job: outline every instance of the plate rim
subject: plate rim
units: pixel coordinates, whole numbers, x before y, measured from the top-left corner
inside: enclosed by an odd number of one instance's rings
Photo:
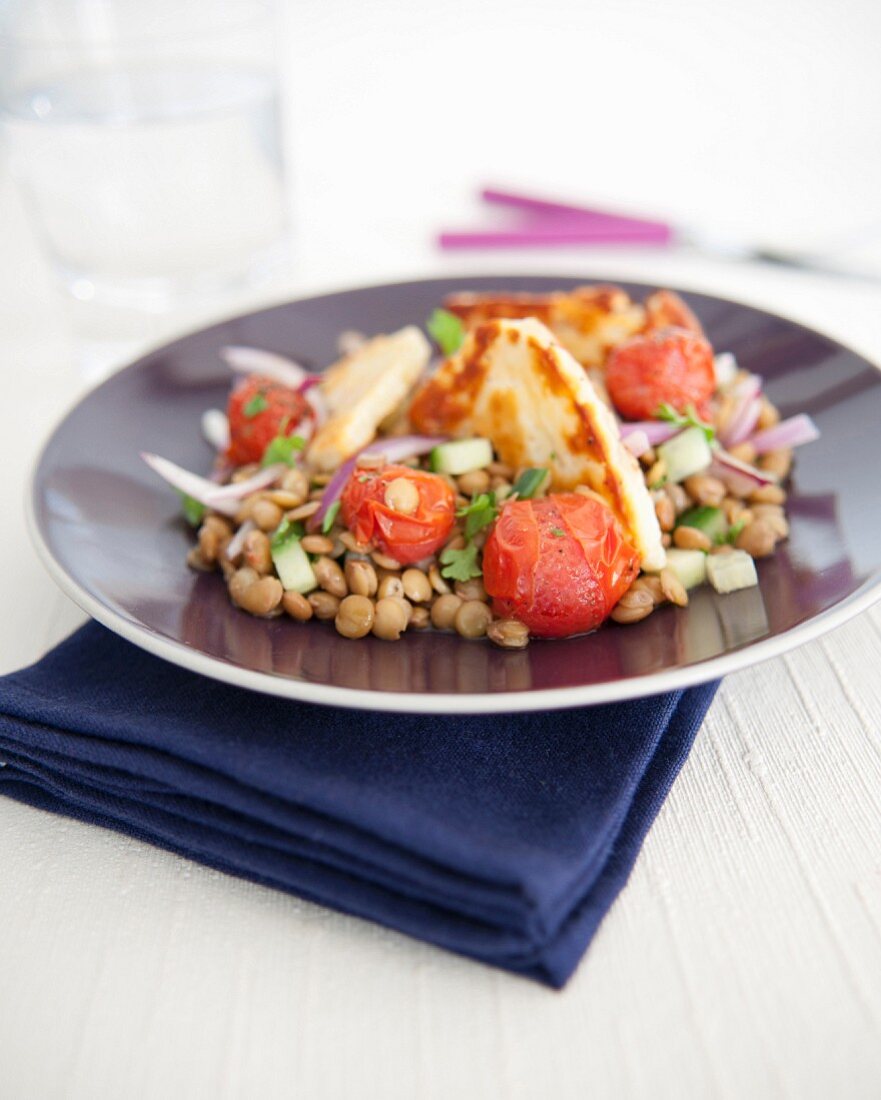
[[[456,279],[532,278],[570,280],[579,275],[510,273],[502,274],[450,274],[378,284],[362,284],[300,298],[288,298],[194,328],[145,349],[140,355],[78,394],[52,424],[32,461],[25,487],[24,511],[28,533],[39,559],[57,586],[92,618],[136,646],[189,671],[248,690],[307,703],[400,713],[475,714],[544,711],[605,704],[645,697],[699,685],[778,657],[839,627],[881,600],[881,571],[839,603],[780,634],[693,664],[599,684],[485,693],[404,693],[326,685],[243,668],[162,636],[110,608],[86,590],[65,570],[46,542],[36,516],[37,476],[46,451],[60,428],[84,400],[122,373],[136,368],[158,352],[196,334],[293,303],[300,304],[365,289],[378,290]],[[820,329],[748,302],[677,284],[669,289],[696,294],[769,315],[820,336],[871,365],[881,373],[881,367],[870,358]]]

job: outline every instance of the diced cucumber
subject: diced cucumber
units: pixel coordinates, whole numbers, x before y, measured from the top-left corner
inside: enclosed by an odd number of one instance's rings
[[[707,563],[708,555],[699,550],[669,548],[666,554],[666,567],[672,571],[686,589],[690,589],[701,586],[705,583],[707,575]]]
[[[493,452],[491,442],[485,437],[453,441],[436,446],[430,453],[430,467],[434,472],[445,473],[456,476],[483,468],[493,461]]]
[[[301,544],[299,531],[292,525],[285,521],[280,527],[271,541],[271,555],[280,580],[285,590],[298,592],[304,594],[312,591],[319,585],[309,559]]]
[[[707,574],[710,583],[717,593],[724,594],[757,585],[758,581],[754,559],[743,550],[735,550],[728,553],[709,555],[706,562]]]
[[[664,462],[667,480],[671,482],[681,482],[686,478],[707,468],[712,460],[712,453],[704,430],[698,427],[690,427],[658,446],[657,451],[658,455]]]
[[[720,543],[725,541],[728,531],[728,524],[724,512],[719,507],[705,506],[700,506],[691,509],[684,513],[677,521],[677,526],[685,526],[695,528],[701,531],[714,543]]]

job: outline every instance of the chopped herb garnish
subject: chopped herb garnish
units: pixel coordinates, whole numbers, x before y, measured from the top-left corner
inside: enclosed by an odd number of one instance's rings
[[[299,521],[293,522],[285,516],[272,536],[271,541],[271,549],[274,551],[279,551],[290,541],[298,539],[302,536],[304,529],[303,525]]]
[[[477,562],[477,547],[474,543],[470,543],[461,549],[454,549],[447,547],[441,552],[440,559],[442,566],[441,575],[446,578],[464,582],[482,575],[482,571]]]
[[[322,522],[321,529],[323,534],[328,534],[333,526],[341,506],[341,501],[338,499],[329,506],[325,514]]]
[[[362,484],[367,483],[370,479],[367,474],[362,474],[357,477],[358,482]]]
[[[253,418],[268,408],[268,401],[264,393],[258,392],[244,405],[243,410],[245,417],[249,418]]]
[[[458,510],[456,516],[465,517],[465,537],[469,541],[481,530],[494,522],[498,511],[494,492],[480,494],[473,499],[469,505]]]
[[[437,344],[444,355],[450,355],[459,349],[464,339],[464,327],[461,320],[453,314],[446,310],[438,308],[433,311],[426,324],[427,330]]]
[[[550,533],[556,537],[565,537],[565,531],[559,527],[555,526],[550,528]]]
[[[290,466],[295,465],[295,453],[303,449],[306,441],[299,435],[286,436],[280,435],[272,439],[267,446],[260,465],[265,467],[279,463],[283,463]]]
[[[726,537],[718,541],[733,544],[746,525],[746,521],[743,519],[739,519],[729,528]]]
[[[678,428],[699,427],[704,433],[708,443],[712,443],[715,438],[715,430],[713,426],[700,418],[694,405],[690,404],[686,406],[685,414],[681,414],[668,403],[662,403],[655,414],[655,418],[670,423]]]
[[[514,484],[512,490],[512,495],[516,494],[519,499],[532,499],[545,483],[548,477],[548,470],[544,468],[531,468],[524,471]]]
[[[195,527],[199,526],[206,511],[206,506],[188,494],[180,493],[183,513],[187,521],[191,526]]]

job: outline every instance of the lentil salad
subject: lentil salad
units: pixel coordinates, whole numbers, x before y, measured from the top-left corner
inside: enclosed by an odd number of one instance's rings
[[[545,296],[453,296],[428,324],[445,360],[426,378],[431,348],[415,328],[361,342],[347,332],[347,354],[323,376],[312,375],[284,356],[249,348],[224,349],[224,357],[237,375],[225,414],[209,409],[202,426],[219,452],[211,479],[192,474],[154,455],[144,459],[180,492],[197,538],[186,559],[193,569],[221,572],[233,604],[250,615],[331,622],[343,637],[397,640],[408,631],[436,629],[518,650],[534,638],[565,637],[595,629],[608,619],[622,625],[641,621],[664,603],[686,607],[689,590],[705,583],[724,593],[757,584],[754,560],[768,556],[788,534],[785,487],[795,447],[816,438],[816,429],[805,415],[783,422],[755,376],[712,348],[698,321],[678,296],[663,290],[636,304],[616,288],[601,287]],[[539,396],[526,411],[512,402],[498,415],[500,377],[513,392],[541,377]],[[568,381],[566,416],[573,410],[589,428],[578,445],[552,396]],[[511,345],[517,345],[517,371],[510,375]]]

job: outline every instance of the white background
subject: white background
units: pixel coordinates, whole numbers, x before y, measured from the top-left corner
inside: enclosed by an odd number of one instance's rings
[[[702,1097],[875,1097],[881,1090],[881,617],[873,611],[820,644],[727,680],[630,881],[566,992],[556,994],[368,925],[186,863],[133,841],[0,800],[0,1095],[11,1097]],[[881,267],[881,146],[879,140],[881,6],[868,3],[518,3],[308,2],[287,8],[284,38],[296,249],[295,277],[264,292],[270,296],[446,271],[535,270],[680,284],[731,294],[813,323],[881,361],[881,287],[710,259],[691,252],[583,252],[442,256],[431,244],[436,229],[484,218],[472,195],[481,182],[510,184],[665,216],[720,235],[806,246],[857,236],[851,258]],[[80,619],[35,563],[19,508],[27,470],[41,438],[78,389],[76,330],[50,283],[0,159],[0,313],[3,429],[0,433],[0,671],[31,661]],[[244,306],[244,298],[207,308],[215,313]],[[160,325],[143,323],[143,339],[155,338]]]

